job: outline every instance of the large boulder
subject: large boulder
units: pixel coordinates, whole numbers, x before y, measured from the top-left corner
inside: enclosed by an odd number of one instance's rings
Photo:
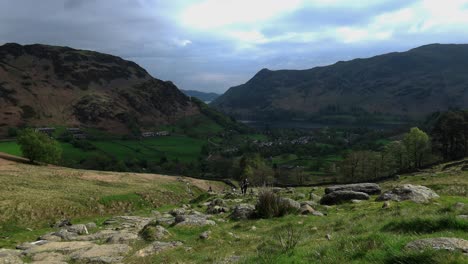
[[[419,251],[427,249],[443,250],[454,251],[460,251],[468,255],[468,240],[461,239],[457,238],[447,238],[443,237],[441,238],[431,238],[416,240],[411,242],[407,244],[405,248],[411,250],[419,250]]]
[[[390,200],[399,201],[410,200],[417,203],[426,203],[433,199],[439,198],[439,195],[432,190],[424,186],[418,185],[405,184],[405,185],[397,187],[380,195],[376,200],[379,201],[386,201]]]
[[[301,206],[302,205],[298,202],[292,199],[288,198],[281,198],[281,201],[288,205],[288,207],[293,208],[296,210],[300,210]]]
[[[240,205],[236,205],[233,209],[233,212],[231,213],[230,218],[234,220],[243,220],[251,218],[255,212],[255,206],[250,204],[238,204]]]
[[[169,236],[170,234],[168,230],[154,222],[152,222],[145,226],[139,233],[142,238],[147,241],[155,241],[160,240]]]
[[[358,183],[356,184],[335,185],[328,187],[325,189],[325,193],[328,194],[337,191],[347,191],[362,192],[370,195],[379,194],[381,193],[381,189],[379,185],[374,183]]]
[[[348,202],[352,200],[367,200],[369,199],[369,195],[367,193],[351,191],[334,191],[336,192],[329,193],[322,197],[321,201],[319,202],[323,205],[334,205],[346,202]]]

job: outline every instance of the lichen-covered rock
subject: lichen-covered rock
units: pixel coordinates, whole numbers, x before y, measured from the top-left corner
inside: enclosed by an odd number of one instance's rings
[[[81,263],[116,263],[121,262],[125,254],[127,254],[131,249],[131,247],[125,244],[114,244],[112,245],[96,245],[87,250],[79,251],[74,252],[76,253],[71,254],[71,259],[76,262]]]
[[[157,241],[155,242],[154,242],[150,245],[140,250],[135,253],[135,256],[140,257],[146,257],[151,255],[158,254],[164,251],[184,245],[183,244],[183,243],[178,241],[168,242],[163,242]]]
[[[300,203],[292,199],[288,198],[281,198],[281,201],[288,205],[288,207],[293,208],[296,210],[300,210],[301,206]]]
[[[390,200],[397,201],[402,201],[409,200],[418,203],[426,203],[433,199],[439,198],[439,195],[429,188],[419,185],[406,184],[395,188],[390,191],[385,192],[376,199],[378,201],[386,201]]]
[[[447,238],[443,237],[441,238],[431,238],[416,240],[411,242],[407,244],[405,248],[409,250],[422,250],[430,248],[437,250],[443,250],[454,251],[458,250],[468,255],[468,240],[461,239],[457,238]]]
[[[210,220],[209,221],[205,215],[180,215],[175,218],[176,227],[177,226],[208,226],[216,225],[215,221]]]
[[[19,256],[20,256],[21,252],[20,250],[2,249],[0,249],[0,264],[23,264],[23,262]]]
[[[352,200],[367,200],[369,199],[369,195],[367,193],[350,191],[335,191],[330,193],[329,193],[322,197],[320,201],[321,204],[326,205],[334,205],[346,202],[348,202]]]
[[[305,204],[301,206],[299,212],[303,215],[307,215],[312,214],[315,210],[310,206],[306,204]]]
[[[255,212],[255,206],[250,204],[241,204],[234,206],[234,207],[230,216],[231,219],[236,220],[243,220],[251,218]]]
[[[374,183],[359,183],[355,184],[336,185],[328,187],[325,189],[325,193],[328,194],[337,191],[348,191],[361,192],[366,193],[370,195],[379,194],[381,193],[381,189],[379,185]]]
[[[79,235],[85,235],[89,234],[88,230],[86,226],[87,225],[82,224],[79,224],[75,225],[67,226],[66,229],[68,232],[75,233]]]
[[[168,230],[154,222],[152,222],[145,226],[139,233],[139,234],[144,240],[149,241],[153,241],[160,240],[169,236],[170,234]]]
[[[138,234],[132,232],[124,231],[123,232],[119,232],[109,237],[106,241],[106,243],[111,244],[127,244],[138,239]]]

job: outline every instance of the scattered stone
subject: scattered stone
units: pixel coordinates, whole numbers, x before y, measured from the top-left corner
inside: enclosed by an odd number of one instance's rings
[[[249,229],[252,231],[256,231],[257,230],[256,226],[253,226]]]
[[[66,264],[66,258],[63,254],[50,252],[47,252],[36,254],[32,257],[32,259],[34,262],[35,263],[39,262],[50,263],[56,263],[65,262]]]
[[[188,213],[187,212],[184,208],[177,208],[172,210],[171,209],[170,214],[175,217],[176,217],[180,215],[184,215]]]
[[[67,254],[80,250],[86,250],[91,248],[96,245],[95,244],[87,241],[75,241],[71,242],[51,242],[41,245],[33,247],[24,251],[23,253],[28,256],[40,253],[47,252],[58,252],[63,254]]]
[[[207,216],[201,215],[179,215],[175,218],[175,222],[177,226],[205,226],[209,225],[212,226],[217,224],[213,220],[209,220],[205,217]]]
[[[287,204],[288,204],[288,206],[293,208],[297,210],[300,210],[301,206],[300,203],[292,199],[288,198],[281,198],[281,200]]]
[[[77,233],[72,233],[65,229],[62,229],[50,235],[56,236],[60,238],[62,239],[60,240],[75,240],[77,236]]]
[[[120,232],[116,234],[113,235],[106,240],[106,243],[111,244],[127,244],[138,239],[139,238],[137,234],[132,232],[124,231],[125,232]]]
[[[318,216],[321,217],[325,215],[321,212],[319,211],[316,211],[312,212],[313,217],[314,216]]]
[[[325,193],[327,194],[338,191],[347,191],[360,192],[365,193],[370,195],[379,194],[381,193],[381,189],[379,185],[374,183],[359,183],[357,184],[353,184],[337,185],[328,187],[325,189]]]
[[[464,209],[465,205],[465,204],[461,202],[458,202],[454,204],[453,208],[456,210],[460,210]]]
[[[85,225],[88,230],[96,229],[97,228],[97,224],[93,222],[92,222],[85,224]]]
[[[306,197],[306,195],[302,193],[297,193],[295,196],[295,198],[298,200],[307,198]]]
[[[215,205],[216,206],[212,206],[208,207],[206,212],[209,214],[218,214],[225,213],[229,212],[229,208]]]
[[[154,210],[152,211],[151,212],[151,213],[154,217],[159,218],[157,217],[162,217],[162,216],[161,212]]]
[[[358,200],[355,199],[351,200],[351,203],[356,204],[362,203],[364,201],[362,200]]]
[[[318,195],[311,192],[309,196],[310,200],[314,202],[319,202],[321,198],[322,197]]]
[[[318,228],[314,226],[314,227],[311,228],[311,231],[318,231]]]
[[[128,253],[132,248],[125,244],[115,244],[111,245],[96,245],[89,249],[88,250],[78,251],[70,255],[73,260],[79,263],[116,263],[121,261],[124,257],[124,255]]]
[[[424,186],[418,185],[405,184],[405,185],[398,187],[384,193],[377,198],[376,201],[386,201],[390,200],[399,201],[409,200],[418,203],[426,203],[433,199],[439,198],[439,196],[432,190]]]
[[[221,198],[217,198],[213,200],[210,203],[211,206],[220,206],[225,207],[227,206],[226,202],[222,199]]]
[[[67,226],[66,229],[68,232],[75,233],[79,235],[88,235],[89,233],[87,228],[86,225],[82,224],[79,224],[75,225]]]
[[[332,238],[333,237],[329,234],[328,234],[324,237],[328,240],[331,240]]]
[[[202,233],[199,235],[199,237],[200,239],[205,240],[209,238],[211,234],[211,231],[206,231]]]
[[[157,223],[150,223],[144,227],[139,233],[142,238],[147,241],[153,241],[160,240],[169,236],[170,234],[168,230],[161,226],[156,224]]]
[[[236,205],[233,209],[233,212],[231,213],[230,218],[234,220],[243,220],[251,218],[255,211],[255,206],[250,204],[238,204],[240,205]]]
[[[55,228],[60,228],[65,227],[73,225],[72,224],[70,219],[63,219],[58,221],[52,226]]]
[[[422,250],[430,248],[437,250],[460,251],[468,255],[468,240],[461,239],[457,238],[447,238],[441,237],[443,238],[431,238],[416,240],[411,242],[407,244],[405,248],[409,250]]]
[[[312,214],[315,210],[310,206],[306,204],[305,204],[301,206],[299,212],[301,213],[299,214],[305,215]]]
[[[383,210],[384,209],[390,208],[390,204],[391,206],[390,201],[385,201],[382,206]]]
[[[280,193],[283,189],[279,187],[273,187],[272,190],[274,193]]]
[[[367,193],[350,191],[335,191],[330,193],[329,193],[322,197],[320,201],[321,204],[326,205],[333,205],[354,200],[367,200],[369,199],[369,195]]]
[[[155,242],[154,242],[150,245],[136,252],[135,256],[140,257],[146,257],[154,254],[158,254],[162,252],[173,248],[178,247],[183,245],[183,243],[178,241],[168,242],[163,242],[157,241]]]
[[[156,221],[157,224],[160,225],[164,225],[169,226],[175,224],[175,217],[169,216],[171,217],[166,217],[158,218]]]

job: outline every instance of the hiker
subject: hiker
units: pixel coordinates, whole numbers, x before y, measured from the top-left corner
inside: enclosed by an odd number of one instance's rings
[[[246,195],[247,193],[248,183],[249,185],[247,178],[246,178],[242,181],[241,186],[241,191],[243,195]]]
[[[213,191],[211,186],[209,186],[208,193],[212,193]]]

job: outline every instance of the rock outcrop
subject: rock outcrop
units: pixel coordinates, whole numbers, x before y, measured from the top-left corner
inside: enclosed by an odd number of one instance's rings
[[[397,201],[402,201],[409,200],[418,203],[426,203],[431,200],[439,198],[439,195],[429,188],[419,185],[406,184],[395,188],[380,195],[376,200],[379,201],[386,201],[390,200]]]

